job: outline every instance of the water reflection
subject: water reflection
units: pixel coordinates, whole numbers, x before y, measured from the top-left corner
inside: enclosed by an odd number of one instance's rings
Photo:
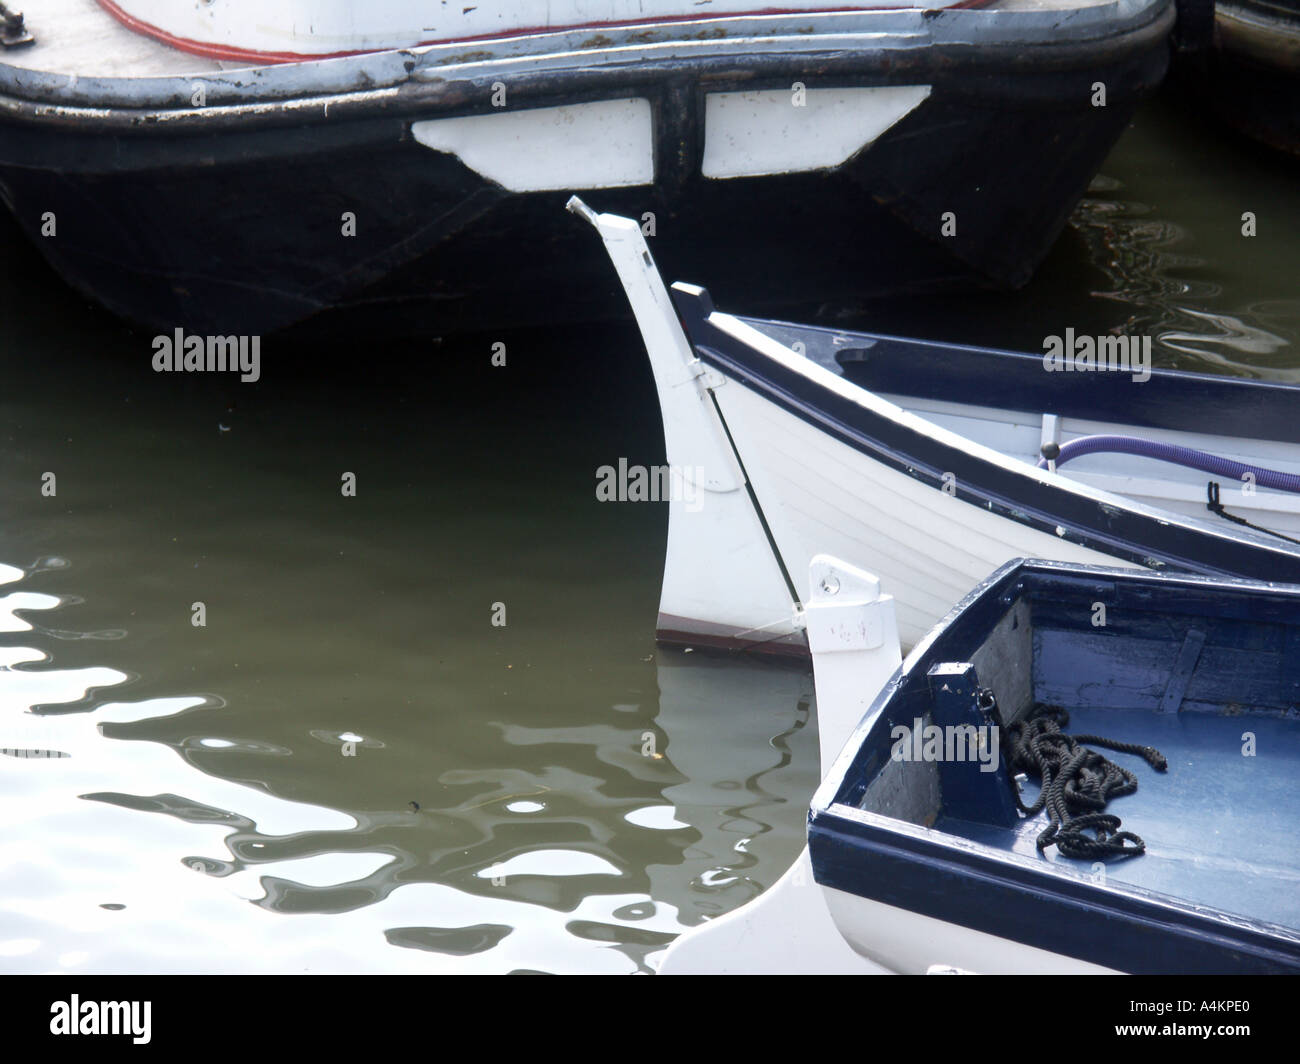
[[[1152,208],[1121,198],[1124,188],[1120,181],[1097,179],[1091,191],[1109,193],[1114,199],[1087,198],[1076,211],[1071,223],[1086,238],[1094,262],[1106,276],[1109,285],[1093,290],[1093,298],[1115,302],[1130,312],[1125,320],[1109,330],[1116,334],[1151,335],[1164,354],[1163,365],[1177,364],[1168,354],[1192,356],[1189,368],[1230,375],[1259,376],[1259,366],[1291,347],[1300,325],[1300,301],[1272,300],[1247,305],[1241,315],[1196,308],[1224,302],[1224,285],[1195,276],[1208,262],[1203,258],[1178,251],[1192,241],[1189,231],[1170,222],[1143,218]],[[1277,367],[1266,373],[1272,380],[1300,380],[1300,370]],[[1270,322],[1287,336],[1264,326]]]
[[[639,684],[608,703],[604,723],[568,723],[524,700],[508,714],[451,717],[444,726],[374,706],[362,732],[306,727],[294,742],[269,741],[235,702],[218,696],[180,695],[131,702],[94,699],[94,689],[128,682],[127,673],[100,665],[60,670],[49,652],[30,647],[4,647],[5,662],[26,668],[0,671],[0,740],[12,751],[57,748],[72,771],[2,777],[11,829],[6,835],[0,940],[12,944],[5,967],[15,970],[110,970],[130,966],[133,953],[114,932],[112,917],[157,925],[160,915],[181,940],[166,945],[144,934],[137,961],[150,970],[295,970],[299,967],[456,970],[651,971],[656,956],[681,930],[753,898],[779,875],[800,845],[804,805],[817,776],[810,678],[803,670],[665,651],[639,662]],[[256,953],[252,940],[268,932],[248,911],[322,922],[316,932],[283,934],[282,950]],[[15,609],[58,611],[60,598],[20,589],[7,597],[9,622]],[[10,627],[50,646],[54,628]],[[5,569],[10,584],[28,574]]]
[[[592,472],[620,454],[636,465],[664,460],[651,378],[633,326],[510,340],[509,372],[492,369],[477,341],[391,352],[387,362],[345,351],[335,367],[270,355],[256,390],[149,371],[149,342],[87,308],[17,243],[0,260],[0,418],[7,442],[0,468],[0,819],[0,971],[648,971],[673,935],[742,904],[776,880],[799,849],[818,763],[811,685],[804,671],[655,649],[651,640],[664,546],[663,508],[597,504]],[[1158,365],[1300,380],[1300,216],[1293,210],[1294,174],[1254,158],[1200,167],[1206,133],[1154,108],[1139,115],[1039,276],[1024,292],[874,306],[862,326],[1033,351],[1062,330],[1153,334]],[[358,471],[360,495],[340,502],[339,471]],[[488,604],[509,601],[510,626],[488,629]],[[39,475],[58,467],[58,500],[39,496]],[[190,626],[193,601],[207,601],[209,627]],[[1258,237],[1241,236],[1245,210],[1259,216]]]
[[[1105,282],[1093,285],[1092,298],[1114,303],[1126,315],[1111,331],[1154,336],[1158,364],[1208,372],[1294,381],[1300,335],[1300,300],[1295,300],[1296,242],[1300,235],[1300,220],[1293,208],[1295,170],[1288,161],[1238,151],[1212,129],[1190,127],[1174,101],[1163,100],[1142,111],[1070,220]],[[1199,180],[1188,176],[1189,167],[1200,164]]]
[[[1247,376],[1254,375],[1253,367],[1261,356],[1273,355],[1287,347],[1289,342],[1286,338],[1259,326],[1250,324],[1232,315],[1201,312],[1185,308],[1182,313],[1203,323],[1203,329],[1193,332],[1166,331],[1159,335],[1160,342],[1173,349],[1191,354],[1225,374]],[[1271,379],[1293,381],[1300,379],[1300,370],[1275,369],[1270,374]],[[1245,359],[1232,358],[1232,351],[1249,357]],[[1253,317],[1262,317],[1258,310],[1252,309]]]
[[[1068,227],[1033,280],[1019,292],[952,296],[941,300],[893,300],[842,320],[846,326],[1041,353],[1044,338],[1072,326],[1078,335],[1151,335],[1155,366],[1295,382],[1300,361],[1300,308],[1296,280],[1300,273],[1300,212],[1295,211],[1295,166],[1289,161],[1239,150],[1241,145],[1188,114],[1182,101],[1167,98],[1142,107],[1072,216]]]

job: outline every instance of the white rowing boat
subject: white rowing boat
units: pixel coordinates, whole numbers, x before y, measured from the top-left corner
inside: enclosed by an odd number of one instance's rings
[[[1143,368],[1138,347],[1115,370],[1056,372],[1039,356],[737,317],[715,310],[705,290],[678,283],[669,296],[636,223],[570,203],[599,230],[635,313],[654,372],[670,468],[693,488],[672,501],[657,633],[666,641],[806,655],[801,607],[809,598],[807,575],[813,556],[827,552],[876,574],[896,602],[903,645],[912,645],[993,569],[1016,556],[1300,582],[1300,387]]]

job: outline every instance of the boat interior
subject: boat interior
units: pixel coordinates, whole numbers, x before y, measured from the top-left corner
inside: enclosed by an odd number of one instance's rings
[[[1135,888],[1290,930],[1300,929],[1300,594],[1241,583],[1236,586],[1111,572],[1038,563],[1027,563],[969,608],[951,615],[945,625],[910,661],[901,684],[888,698],[853,760],[835,801],[1098,882]],[[1068,711],[1065,734],[1092,735],[1156,748],[1167,760],[1167,771],[1157,771],[1138,755],[1091,747],[1138,778],[1137,792],[1112,799],[1106,810],[1146,843],[1143,854],[1098,862],[1063,857],[1054,846],[1039,852],[1036,841],[1049,822],[1045,812],[1026,817],[998,791],[1015,789],[1028,807],[1040,789],[1027,773],[1010,774],[1004,743],[994,773],[973,762],[900,759],[895,729],[948,719],[932,668],[970,662],[980,686],[992,690],[1003,729],[1047,705]],[[1098,626],[1098,603],[1106,605]]]
[[[1092,435],[1122,435],[1187,448],[1284,474],[1300,475],[1300,389],[1291,386],[1171,371],[1131,372],[1047,372],[1040,356],[870,334],[853,334],[802,325],[741,319],[758,330],[805,355],[808,359],[935,425],[1029,465],[1039,465],[1044,444],[1063,444]],[[1089,487],[1188,518],[1232,528],[1239,536],[1253,533],[1207,510],[1209,484],[1219,483],[1219,498],[1226,511],[1286,537],[1300,538],[1300,495],[1144,456],[1109,452],[1082,455],[1059,467],[1058,474]],[[965,396],[991,393],[1001,396],[997,406],[969,404]],[[1212,421],[1205,418],[1206,409],[1216,411]],[[1285,542],[1263,533],[1264,541]]]

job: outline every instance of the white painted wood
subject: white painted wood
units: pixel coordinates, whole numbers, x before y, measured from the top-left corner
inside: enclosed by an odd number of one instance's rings
[[[1248,440],[1214,433],[1140,429],[1123,423],[1092,421],[942,401],[883,395],[886,400],[973,441],[1030,464],[1038,463],[1045,424],[1056,421],[1056,442],[1065,443],[1083,436],[1109,434],[1144,436],[1274,470],[1300,474],[1300,454],[1294,444],[1282,441]],[[1206,482],[1212,479],[1221,482],[1224,505],[1255,522],[1289,535],[1300,535],[1300,496],[1261,488],[1248,495],[1236,481],[1168,463],[1124,454],[1097,454],[1074,460],[1059,470],[1062,477],[1150,505],[1205,520]]]
[[[806,845],[795,863],[772,888],[739,909],[680,936],[666,952],[659,974],[881,974],[888,969],[850,949],[838,930],[813,875]],[[809,579],[813,589],[805,616],[815,675],[821,768],[823,778],[879,691],[901,662],[893,599],[881,593],[879,581],[870,574],[826,555],[813,560]]]
[[[806,846],[793,866],[770,889],[742,907],[679,936],[667,950],[658,970],[660,975],[763,974],[889,974],[888,970],[851,949],[839,932],[828,911],[823,890],[814,881]]]
[[[821,888],[827,908],[843,940],[866,959],[900,974],[924,974],[932,967],[953,967],[978,974],[1116,974],[1111,970],[1073,958],[1026,945],[831,888]]]
[[[576,189],[592,189],[652,184],[654,179],[653,126],[649,100],[636,98],[524,110],[518,110],[413,122],[411,130],[416,141],[434,150],[454,154],[477,173],[509,190],[521,192]]]
[[[793,600],[745,487],[745,481],[714,408],[710,385],[722,389],[722,378],[706,370],[687,341],[639,226],[633,220],[593,212],[575,196],[568,207],[597,228],[630,301],[650,358],[663,419],[668,463],[699,490],[696,505],[681,499],[670,500],[667,557],[660,606],[661,616],[699,624],[700,632],[719,627],[734,633],[762,631],[764,638],[780,638],[797,633]]]
[[[880,581],[871,574],[822,553],[812,559],[809,576],[811,592],[805,613],[806,629],[814,667],[822,774],[823,778],[865,715],[875,697],[902,662],[893,597],[881,593]]]
[[[700,18],[702,8],[692,0],[481,0],[476,4],[455,3],[435,4],[414,0],[277,0],[271,5],[262,0],[114,0],[122,11],[159,31],[190,41],[257,51],[317,55],[414,46],[435,41],[464,40],[531,31]],[[712,0],[705,10],[711,18],[765,10],[769,6],[756,0]],[[858,0],[854,8],[949,7],[954,0],[923,4],[906,0]],[[782,10],[814,12],[837,6],[824,0],[781,0]]]
[[[1043,448],[1050,443],[1060,444],[1060,419],[1056,414],[1044,413],[1042,417],[1042,425],[1040,439],[1040,455]],[[1048,470],[1054,472],[1056,467],[1054,461],[1049,461]]]
[[[711,93],[705,99],[705,143],[701,167],[704,177],[719,179],[788,173],[833,167],[846,161],[917,107],[930,95],[930,85],[816,89],[801,85],[796,88],[757,92]]]
[[[996,515],[874,461],[735,382],[717,392],[718,403],[800,599],[808,595],[803,577],[814,554],[827,552],[878,575],[885,591],[896,597],[900,635],[905,647],[913,645],[970,589],[996,567],[1016,557],[1041,557],[1064,561],[1129,566],[1127,562]],[[1246,537],[1269,543],[1271,537],[1239,529],[1209,515],[1184,517],[1164,507],[1107,493],[1061,473],[1035,469],[1041,414],[1026,425],[1028,461],[948,429],[857,386],[728,315],[716,313],[713,323],[824,388],[994,464],[1055,483],[1104,504],[1134,508],[1226,539]],[[1178,479],[1187,471],[1172,466],[1171,478]],[[1093,427],[1066,423],[1065,429]],[[1262,444],[1264,452],[1283,445]],[[1228,453],[1242,449],[1241,440]]]
[[[1118,560],[996,515],[874,461],[733,381],[716,395],[786,566],[803,601],[808,595],[807,575],[814,555],[828,553],[874,573],[896,602],[899,635],[904,646],[911,647],[974,586],[1005,561],[1021,556],[1114,565]]]
[[[734,497],[701,536],[670,536],[665,575],[665,601],[688,601],[688,617],[717,629],[746,632],[772,625],[792,603],[788,587],[769,576],[746,582],[735,558],[757,559],[775,543],[777,569],[790,574],[796,604],[809,601],[808,572],[815,555],[826,553],[876,575],[885,594],[893,595],[902,646],[911,647],[971,589],[997,567],[1019,556],[1135,568],[1130,562],[1065,540],[1065,529],[1038,530],[964,500],[863,454],[734,380],[697,375],[696,387],[715,400],[772,537],[770,543],[753,511]],[[1090,456],[1058,473],[1035,468],[1044,426],[1044,416],[925,401],[910,410],[857,386],[732,315],[714,312],[711,323],[816,386],[994,466],[1055,485],[1101,505],[1126,508],[1227,541],[1244,538],[1278,547],[1277,538],[1238,527],[1204,512],[1191,498],[1169,499],[1170,492],[1153,486],[1134,498],[1111,492],[1084,480],[1099,469],[1123,472],[1117,486],[1138,488],[1131,456]],[[1293,446],[1162,432],[1161,438],[1285,470],[1297,464]],[[679,395],[659,387],[671,460],[693,466],[692,454],[704,454],[704,437],[682,435]],[[1261,491],[1251,498],[1235,493],[1232,502],[1260,507],[1251,518],[1284,531],[1300,518],[1293,498]],[[642,319],[663,308],[640,309],[632,302],[654,364],[687,358],[690,346],[672,318],[672,347],[657,351]],[[1148,460],[1141,465],[1149,480],[1203,490],[1206,475]],[[709,583],[709,594],[736,595],[711,601],[689,591],[711,572],[707,554],[728,571],[727,579]],[[1125,429],[1065,419],[1058,425],[1062,441],[1081,434]],[[633,288],[649,283],[638,274],[632,278]],[[637,269],[654,273],[648,258]]]

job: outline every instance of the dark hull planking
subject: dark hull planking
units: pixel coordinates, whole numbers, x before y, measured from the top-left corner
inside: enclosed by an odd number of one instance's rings
[[[753,309],[979,286],[1018,287],[1041,262],[1141,97],[1165,74],[1172,7],[1156,5],[1141,24],[1097,39],[1059,41],[1037,47],[1027,63],[1023,46],[925,47],[850,53],[756,55],[719,64],[702,58],[634,67],[594,66],[520,76],[511,82],[511,109],[638,96],[652,101],[657,179],[652,187],[592,191],[593,207],[637,217],[656,214],[655,252],[666,270],[726,279],[716,290],[732,307]],[[491,83],[422,84],[367,107],[364,93],[326,118],[320,107],[271,101],[255,116],[227,106],[202,109],[181,120],[142,120],[123,107],[85,115],[0,96],[0,194],[36,245],[72,285],[125,318],[153,329],[259,334],[308,322],[325,333],[355,327],[361,334],[432,334],[622,315],[622,300],[599,252],[560,210],[568,192],[512,193],[478,175],[453,155],[433,152],[410,137],[411,121],[486,112]],[[700,176],[705,92],[787,88],[797,79],[812,88],[931,83],[931,97],[856,155],[833,170],[717,181]],[[41,236],[42,217],[51,210],[58,219],[58,239]],[[340,236],[344,211],[358,216],[356,237]],[[956,235],[939,235],[943,212],[957,215]],[[1092,106],[1095,82],[1106,84],[1107,106]]]

